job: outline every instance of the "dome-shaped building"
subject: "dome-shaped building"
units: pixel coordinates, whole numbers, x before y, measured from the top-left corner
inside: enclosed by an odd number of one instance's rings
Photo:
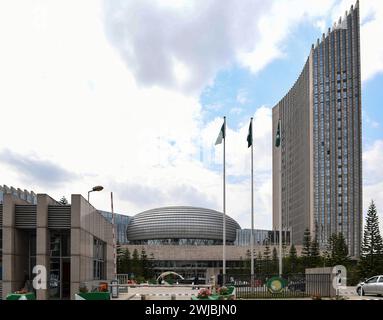
[[[168,207],[152,209],[135,215],[130,222],[127,228],[127,238],[130,244],[168,244],[191,245],[215,245],[222,244],[223,238],[223,213],[210,209],[182,206],[177,207]],[[236,238],[236,230],[241,229],[238,223],[230,217],[226,215],[226,243],[233,244]]]

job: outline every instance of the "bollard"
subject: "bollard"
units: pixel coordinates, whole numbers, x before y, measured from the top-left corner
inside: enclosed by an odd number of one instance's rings
[[[141,300],[147,300],[146,297],[147,299],[146,295],[142,294],[144,295],[141,295]]]
[[[174,294],[171,295],[171,300],[176,300],[176,295]]]

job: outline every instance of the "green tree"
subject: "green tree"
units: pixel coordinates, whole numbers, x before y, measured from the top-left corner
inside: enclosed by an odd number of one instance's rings
[[[124,267],[124,256],[125,250],[121,248],[118,248],[117,251],[117,272],[118,274],[122,274],[126,273],[126,271]]]
[[[378,219],[377,210],[374,201],[372,201],[369,207],[366,219],[362,249],[361,259],[358,266],[358,272],[361,278],[367,278],[374,275],[383,273],[383,244],[382,239],[379,228],[379,223]]]
[[[263,257],[261,252],[259,251],[256,258],[256,272],[257,274],[261,274],[265,272],[264,268]]]
[[[302,253],[301,252],[302,257],[307,257],[307,259],[310,255],[311,240],[311,236],[310,231],[307,227],[304,232],[303,240]]]
[[[277,273],[278,271],[278,255],[276,247],[274,247],[272,253],[272,273]]]
[[[138,250],[136,249],[134,249],[132,256],[131,267],[131,271],[134,275],[135,278],[141,277],[142,275],[142,269],[140,260]]]
[[[145,280],[149,280],[153,275],[153,267],[152,262],[154,258],[152,253],[152,255],[153,259],[149,258],[148,257],[144,248],[143,248],[141,252],[140,263],[141,263],[142,275]]]
[[[247,271],[245,272],[249,272],[251,268],[251,251],[248,249],[246,252],[246,258],[244,262],[244,269]]]
[[[269,273],[270,271],[270,266],[271,252],[270,247],[268,242],[267,240],[265,247],[265,249],[263,255],[263,270],[265,273]]]
[[[317,238],[317,236],[315,236],[310,245],[310,267],[314,268],[315,267],[320,267],[321,265],[321,258],[319,244]]]
[[[59,204],[64,205],[68,205],[69,203],[65,196],[64,196],[60,199]]]
[[[299,269],[299,258],[298,258],[296,249],[293,243],[290,248],[288,259],[288,265],[291,272],[292,273],[297,273]]]
[[[350,259],[348,255],[348,249],[345,238],[344,237],[342,233],[338,233],[340,234],[334,234],[329,238],[326,254],[326,264],[332,266],[339,265],[343,265],[347,267],[350,263]]]
[[[310,258],[311,238],[311,234],[309,229],[307,227],[304,232],[303,239],[303,244],[302,248],[301,257],[302,265],[303,269],[310,268],[311,266],[310,262]]]

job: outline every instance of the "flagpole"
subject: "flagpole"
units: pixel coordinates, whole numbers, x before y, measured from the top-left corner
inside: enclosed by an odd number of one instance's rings
[[[280,138],[280,165],[279,171],[280,181],[280,199],[279,218],[279,276],[282,277],[282,135],[281,120],[279,120]]]
[[[251,232],[250,236],[251,248],[251,286],[253,285],[254,275],[254,184],[253,179],[254,181],[253,166],[253,148],[254,144],[253,137],[253,116],[251,119],[251,133],[250,131],[251,137]]]
[[[113,245],[113,254],[114,274],[114,279],[117,279],[117,258],[116,247],[116,243],[115,218],[113,202],[113,192],[111,192],[111,202],[112,220],[112,227]]]
[[[226,283],[226,179],[225,174],[226,176],[225,163],[226,139],[226,115],[224,118],[224,124],[223,155],[223,280],[223,285],[227,284]]]

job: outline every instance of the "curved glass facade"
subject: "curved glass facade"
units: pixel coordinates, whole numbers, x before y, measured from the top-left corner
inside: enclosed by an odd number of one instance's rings
[[[273,229],[279,229],[279,209],[282,202],[282,221],[283,229],[292,231],[292,242],[301,245],[304,231],[308,227],[316,237],[323,248],[332,234],[342,232],[347,242],[351,256],[359,256],[362,230],[362,146],[360,48],[360,29],[359,2],[342,18],[313,46],[302,73],[290,91],[273,109],[273,132],[281,119],[281,148],[273,148]]]
[[[191,244],[196,245],[213,245],[222,243],[223,235],[223,213],[208,209],[191,207],[164,207],[150,210],[140,213],[133,217],[127,229],[127,237],[130,244],[178,244],[187,245]],[[230,217],[226,216],[226,237],[228,245],[234,243],[236,236],[236,230],[241,229],[238,223]]]
[[[116,236],[116,241],[118,245],[128,244],[127,236],[127,232],[126,234],[127,228],[129,223],[132,218],[129,216],[124,215],[115,213]],[[111,224],[112,222],[112,213],[110,212],[98,210]]]

